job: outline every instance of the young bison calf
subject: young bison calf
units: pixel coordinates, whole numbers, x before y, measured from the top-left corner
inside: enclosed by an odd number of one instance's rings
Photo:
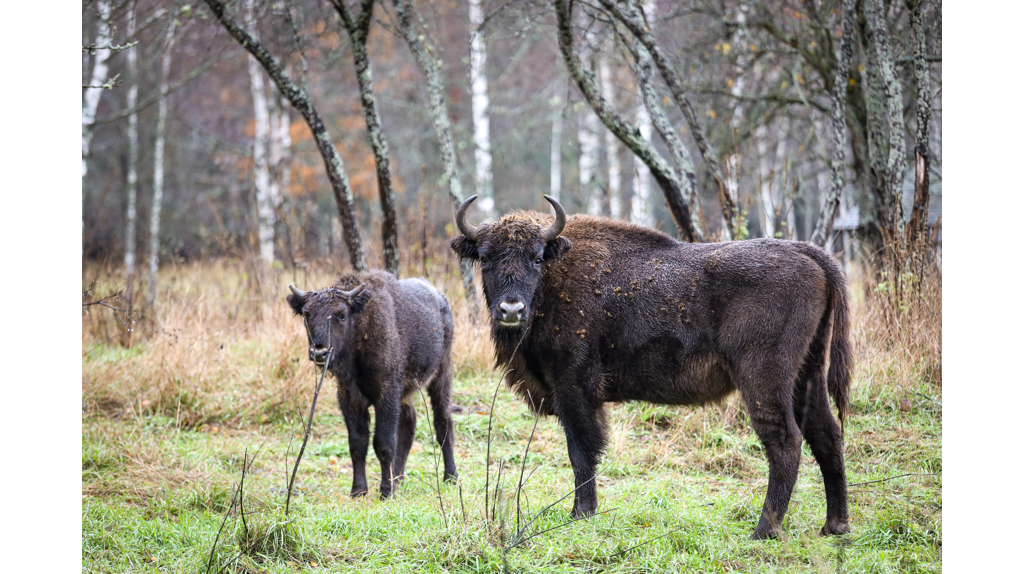
[[[342,275],[334,286],[306,293],[293,286],[287,300],[296,314],[302,316],[308,338],[310,360],[331,372],[337,380],[338,400],[348,430],[353,469],[352,497],[367,494],[365,463],[369,438],[369,406],[374,406],[376,418],[373,446],[381,465],[380,497],[389,498],[403,473],[415,432],[417,391],[425,386],[430,397],[437,440],[442,448],[445,480],[454,480],[457,476],[453,453],[453,423],[450,413],[452,366],[453,319],[448,301],[438,290],[422,279],[399,280],[382,270],[363,273]]]

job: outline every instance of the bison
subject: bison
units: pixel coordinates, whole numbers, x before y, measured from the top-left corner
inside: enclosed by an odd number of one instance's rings
[[[606,444],[605,402],[639,401],[675,405],[697,405],[719,401],[738,388],[767,456],[770,471],[767,493],[753,539],[777,536],[798,474],[802,438],[808,442],[823,475],[827,506],[823,535],[849,532],[842,429],[831,412],[827,394],[832,396],[842,421],[847,408],[851,361],[847,294],[844,276],[831,255],[808,243],[768,239],[702,244],[683,243],[650,228],[590,215],[566,216],[560,203],[547,196],[556,216],[518,210],[476,227],[466,221],[466,212],[476,195],[460,205],[455,218],[460,233],[450,243],[458,257],[479,262],[497,364],[507,368],[509,385],[537,412],[555,415],[564,429],[576,488],[572,515],[577,518],[593,514],[598,506],[594,471]]]
[[[369,405],[374,407],[376,417],[373,446],[381,465],[380,497],[389,498],[403,473],[415,433],[416,413],[414,406],[416,392],[425,387],[430,398],[437,441],[441,444],[446,482],[457,478],[453,452],[453,422],[450,412],[452,368],[453,317],[447,298],[423,279],[397,280],[392,274],[381,271],[342,275],[334,286],[307,293],[291,285],[287,301],[296,314],[302,316],[308,339],[310,360],[332,373],[336,377],[338,402],[347,427],[353,470],[352,497],[367,494],[365,466],[369,436]]]

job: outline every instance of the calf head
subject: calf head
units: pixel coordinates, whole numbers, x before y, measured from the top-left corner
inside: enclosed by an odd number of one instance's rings
[[[451,247],[460,258],[479,261],[484,292],[491,318],[494,333],[514,338],[531,323],[533,298],[540,287],[546,263],[557,261],[571,248],[572,242],[567,238],[559,236],[565,226],[566,218],[563,208],[554,198],[544,195],[555,210],[555,221],[546,227],[536,220],[536,215],[525,212],[515,212],[476,227],[465,221],[466,210],[478,196],[474,195],[461,204],[456,215],[456,223],[462,234],[451,240]]]
[[[309,359],[319,366],[326,367],[329,354],[333,363],[351,343],[354,319],[354,315],[361,312],[372,295],[366,288],[366,284],[361,284],[357,287],[348,291],[333,287],[311,292],[305,292],[292,285],[288,286],[292,292],[286,299],[294,312],[302,317],[307,333],[309,348]]]

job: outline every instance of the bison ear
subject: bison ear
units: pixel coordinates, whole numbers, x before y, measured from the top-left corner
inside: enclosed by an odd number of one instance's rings
[[[464,235],[458,235],[449,242],[452,249],[461,260],[479,260],[479,255],[477,241],[468,238]]]
[[[548,242],[545,246],[543,257],[545,261],[549,261],[550,262],[559,260],[571,249],[572,243],[569,239],[563,236],[560,236],[555,239]]]
[[[304,305],[305,301],[305,297],[301,297],[297,295],[293,294],[289,294],[286,298],[286,300],[296,315],[301,315],[302,309]]]
[[[366,303],[372,298],[372,292],[368,289],[364,289],[359,294],[352,298],[349,302],[350,311],[353,313],[361,312],[365,307]]]

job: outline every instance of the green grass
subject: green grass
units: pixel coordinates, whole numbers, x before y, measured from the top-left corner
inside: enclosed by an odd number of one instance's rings
[[[378,501],[375,492],[380,470],[371,452],[368,462],[371,497],[350,499],[351,474],[346,431],[331,390],[324,391],[298,478],[289,521],[284,519],[282,486],[299,445],[303,413],[283,410],[260,424],[251,417],[220,417],[218,424],[184,425],[169,415],[116,416],[99,408],[83,414],[82,499],[83,511],[82,556],[86,572],[204,572],[213,548],[215,565],[239,572],[499,572],[505,569],[522,572],[638,572],[691,570],[701,572],[940,572],[942,531],[941,391],[929,383],[924,367],[917,386],[909,389],[861,377],[855,381],[846,432],[847,476],[852,484],[911,472],[919,475],[850,487],[851,535],[819,538],[826,508],[820,472],[805,445],[801,472],[780,541],[749,541],[767,486],[767,462],[738,399],[700,409],[635,404],[610,406],[610,442],[598,478],[601,515],[554,529],[506,551],[516,529],[516,483],[534,419],[508,389],[500,389],[494,411],[490,484],[493,492],[499,460],[505,460],[496,522],[483,520],[488,415],[496,376],[458,377],[453,402],[466,408],[456,416],[457,450],[461,488],[441,485],[442,513],[436,491],[436,453],[422,403],[407,479],[392,500]],[[540,419],[526,462],[527,481],[521,493],[522,524],[573,488],[562,430],[553,418]],[[247,524],[228,519],[216,550],[213,543],[232,500],[247,448],[250,455],[261,449],[245,481]],[[556,504],[530,528],[530,533],[567,523],[571,497]],[[104,348],[83,358],[84,371],[94,362],[122,360],[120,352]],[[912,410],[903,413],[898,405],[908,397]],[[314,383],[310,372],[307,403]],[[234,352],[252,353],[240,344]]]

